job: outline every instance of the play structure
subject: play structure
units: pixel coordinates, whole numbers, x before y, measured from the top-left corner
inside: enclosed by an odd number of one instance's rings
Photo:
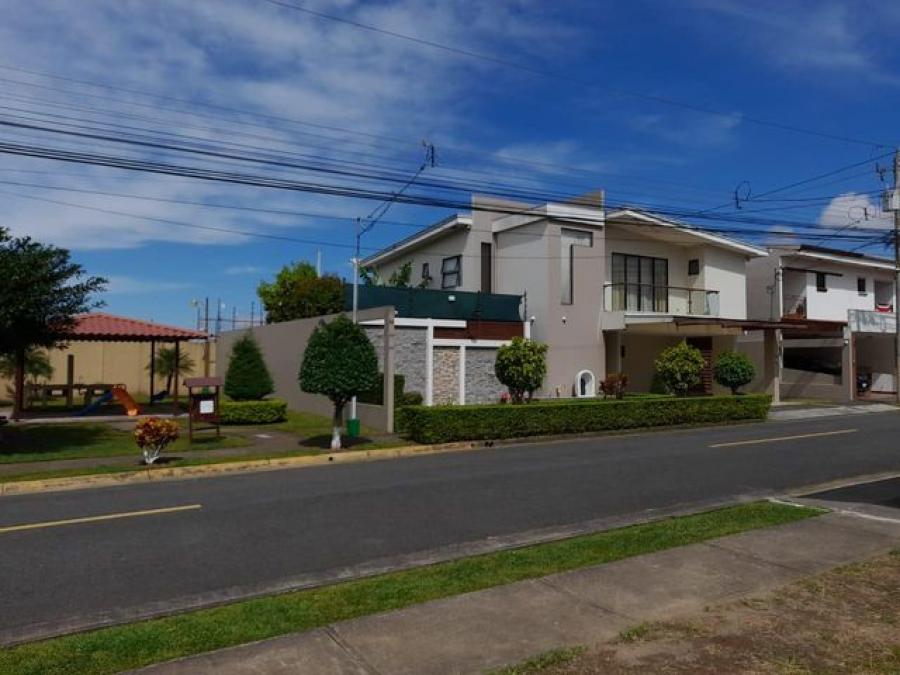
[[[148,388],[149,404],[157,403],[171,397],[174,415],[179,414],[179,377],[174,377],[172,391],[156,392],[155,356],[157,344],[171,344],[174,351],[174,369],[178,372],[181,343],[188,341],[206,341],[209,336],[203,332],[97,312],[79,315],[73,328],[60,336],[60,342],[141,342],[150,344]],[[17,365],[14,381],[14,396],[13,419],[19,419],[24,413],[27,400],[47,405],[52,398],[65,398],[66,408],[76,408],[76,396],[82,396],[83,406],[74,414],[84,416],[96,411],[104,405],[115,402],[122,406],[128,416],[136,416],[141,412],[133,397],[121,383],[76,383],[74,356],[70,353],[67,358],[66,381],[60,384],[26,384],[24,374],[24,359]],[[208,371],[208,358],[204,366]]]
[[[88,415],[114,399],[124,408],[128,416],[134,416],[138,415],[140,411],[138,406],[134,399],[127,391],[124,386],[118,385],[110,388],[95,400],[87,404],[86,406],[74,414],[78,416]]]

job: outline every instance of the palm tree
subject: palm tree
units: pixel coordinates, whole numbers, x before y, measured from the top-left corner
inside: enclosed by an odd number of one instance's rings
[[[182,353],[179,354],[177,373],[176,371],[175,362],[176,351],[174,347],[163,347],[158,350],[152,363],[145,368],[149,371],[153,370],[157,376],[161,376],[166,378],[166,392],[172,392],[172,382],[174,377],[193,372],[195,368],[195,362],[189,355]]]

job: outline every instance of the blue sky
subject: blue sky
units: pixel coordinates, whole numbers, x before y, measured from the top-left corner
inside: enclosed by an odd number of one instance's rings
[[[771,223],[744,227],[755,241],[772,241],[780,219],[835,228],[886,230],[890,221],[877,211],[875,159],[900,141],[896,112],[900,104],[900,65],[894,38],[900,29],[900,4],[883,2],[688,0],[681,2],[413,2],[316,1],[296,5],[525,66],[521,70],[412,43],[257,0],[82,0],[6,0],[0,34],[0,118],[33,124],[173,138],[239,151],[292,153],[293,160],[409,176],[421,162],[423,138],[436,145],[438,165],[425,171],[424,178],[484,190],[490,182],[537,194],[572,194],[603,187],[610,202],[644,204],[689,212],[727,204],[737,185],[754,195],[855,163],[864,165],[778,194],[777,198],[815,200],[752,203],[718,210],[725,218],[758,209]],[[68,248],[91,273],[110,277],[107,311],[185,325],[195,321],[191,301],[208,296],[247,317],[257,284],[290,261],[323,256],[326,269],[349,277],[354,218],[368,214],[376,204],[365,200],[280,191],[0,155],[0,225]],[[178,155],[13,128],[0,128],[0,140],[220,168],[268,176],[389,190],[397,184],[343,179],[306,172]],[[364,240],[366,249],[378,248],[448,214],[444,209],[396,205]],[[867,142],[850,142],[779,130],[755,123],[756,118]],[[638,92],[724,113],[711,115],[623,93]],[[557,78],[537,75],[527,69],[558,73]],[[434,190],[413,187],[411,194],[434,194]],[[833,239],[826,242],[851,247],[859,244]],[[222,230],[270,235],[267,239]]]

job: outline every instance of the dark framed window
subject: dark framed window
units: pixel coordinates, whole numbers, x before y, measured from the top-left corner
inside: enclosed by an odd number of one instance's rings
[[[612,311],[668,312],[668,259],[613,253],[611,258],[612,266]]]
[[[865,277],[858,277],[857,282],[857,290],[860,295],[865,295],[867,292],[867,282]]]
[[[430,268],[430,264],[426,261],[422,266],[421,278],[423,283],[426,284],[430,283],[431,279]]]
[[[442,280],[442,289],[449,289],[458,287],[461,283],[461,256],[457,255],[443,259],[441,268]]]
[[[699,259],[690,259],[688,262],[688,275],[693,276],[699,275],[700,271],[700,263]]]
[[[492,293],[492,244],[487,242],[482,242],[480,248],[481,254],[480,258],[481,266],[481,291],[487,293]]]
[[[821,272],[816,272],[816,290],[819,292],[827,292],[827,285],[826,274]]]

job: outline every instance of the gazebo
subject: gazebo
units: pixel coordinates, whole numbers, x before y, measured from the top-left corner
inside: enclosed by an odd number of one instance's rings
[[[119,316],[101,312],[93,312],[77,315],[74,327],[59,336],[59,342],[63,344],[74,342],[150,342],[150,352],[149,393],[152,401],[154,395],[155,375],[154,365],[157,343],[174,344],[176,371],[179,363],[181,342],[193,340],[206,340],[210,336],[204,332]],[[20,359],[16,369],[14,386],[15,390],[13,419],[19,419],[24,409],[25,396],[24,365]],[[74,386],[72,358],[70,355],[66,387],[67,395],[70,404]],[[179,377],[174,377],[172,393],[174,413],[178,415]]]

